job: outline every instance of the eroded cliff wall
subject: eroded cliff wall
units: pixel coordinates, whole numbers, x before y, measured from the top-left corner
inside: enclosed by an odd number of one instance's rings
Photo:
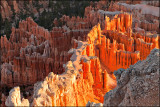
[[[130,50],[131,52],[125,51],[124,45],[125,44],[121,43],[120,48],[117,49],[116,43],[114,39],[113,42],[111,46],[111,53],[108,55],[113,55],[110,59],[106,59],[110,61],[112,65],[106,65],[105,61],[106,61],[104,56],[106,56],[107,46],[109,47],[109,42],[106,42],[106,36],[101,33],[105,31],[110,31],[108,30],[101,31],[100,24],[94,26],[90,32],[88,34],[85,42],[74,40],[73,43],[73,47],[77,48],[75,49],[69,49],[71,50],[67,53],[73,53],[73,54],[70,58],[70,62],[69,60],[65,66],[64,64],[65,72],[63,73],[58,75],[53,73],[51,73],[46,77],[44,81],[36,83],[34,87],[34,91],[33,98],[30,104],[31,105],[36,106],[40,105],[42,106],[49,105],[62,106],[67,105],[80,106],[87,104],[88,101],[97,102],[97,103],[102,102],[103,102],[103,97],[104,93],[108,92],[116,87],[116,79],[113,73],[113,70],[118,69],[118,67],[116,68],[112,66],[117,66],[115,62],[113,61],[117,62],[117,59],[113,59],[116,52],[117,51],[124,52],[124,55],[123,53],[125,59],[121,59],[120,62],[121,62],[119,68],[124,68],[130,66],[123,62],[123,61],[127,61],[130,62],[130,59],[125,57],[128,56],[127,52],[130,54],[132,53],[136,55],[131,57],[136,58],[138,59],[133,60],[133,63],[131,60],[131,64],[133,64],[140,59],[140,56],[141,52],[135,52],[135,50]],[[11,97],[11,95],[10,95],[7,100],[6,105],[12,105],[12,100],[10,103],[9,97]],[[125,30],[126,35],[126,39],[128,37],[132,38],[132,36],[128,34],[133,34],[126,31]],[[126,47],[132,48],[131,45],[127,45]],[[54,78],[52,79],[49,78]],[[75,96],[73,97],[70,96]],[[96,98],[97,100],[94,99]]]
[[[106,106],[159,106],[159,49],[153,49],[149,55],[145,60],[141,61],[139,61],[135,64],[131,66],[127,69],[120,69],[114,72],[115,75],[117,80],[117,87],[109,92],[104,96],[104,100],[103,105]]]
[[[6,106],[21,106],[25,105],[38,106],[82,106],[86,105],[88,101],[94,102],[99,104],[104,102],[107,105],[142,105],[135,102],[130,103],[126,103],[125,100],[121,103],[121,99],[114,102],[111,101],[113,97],[104,100],[105,93],[108,92],[116,87],[118,81],[113,72],[121,68],[126,69],[140,60],[145,60],[150,53],[155,48],[159,48],[160,41],[159,34],[157,34],[157,17],[154,17],[157,12],[152,13],[151,21],[155,20],[154,22],[156,27],[152,29],[148,28],[147,29],[142,29],[144,25],[134,20],[138,17],[135,16],[141,13],[135,9],[131,14],[126,6],[126,5],[116,2],[111,4],[109,8],[104,10],[105,1],[99,1],[95,7],[90,6],[85,9],[85,18],[75,17],[71,17],[64,15],[60,20],[66,25],[62,27],[55,27],[50,31],[39,26],[30,17],[25,20],[19,22],[19,28],[12,28],[11,38],[7,40],[6,36],[0,38],[1,46],[0,45],[1,57],[1,87],[27,86],[35,84],[34,87],[34,92],[25,92],[32,97],[22,101],[20,97],[24,98],[22,94],[20,95],[20,88],[16,87],[11,90],[7,99],[3,93],[3,104],[6,100]],[[145,12],[139,17],[141,21],[144,20],[148,20]],[[115,6],[115,10],[112,10],[111,6]],[[128,77],[123,80],[128,82]],[[122,90],[122,94],[127,90]],[[122,11],[114,11],[116,10],[124,10]],[[54,23],[57,23],[56,18]],[[91,106],[90,102],[87,104]]]

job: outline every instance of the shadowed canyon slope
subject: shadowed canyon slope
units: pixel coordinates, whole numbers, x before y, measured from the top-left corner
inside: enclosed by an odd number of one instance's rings
[[[93,8],[92,5],[85,8],[84,17],[70,17],[65,15],[61,17],[62,27],[53,27],[51,31],[39,26],[31,17],[29,17],[19,22],[18,28],[12,27],[9,41],[6,36],[1,36],[0,40],[1,42],[0,48],[1,52],[1,75],[0,82],[2,93],[2,105],[11,106],[85,106],[87,103],[87,106],[123,106],[128,105],[132,106],[137,105],[145,106],[154,105],[159,105],[158,100],[158,83],[159,69],[158,64],[160,40],[159,37],[158,21],[159,17],[157,12],[158,10],[157,6],[144,1],[128,3],[120,1],[112,2],[107,6],[108,1],[98,1]],[[12,90],[8,94],[7,90],[3,90],[8,88]],[[57,19],[55,19],[53,23],[58,24]],[[149,103],[152,97],[155,100]],[[148,19],[148,13],[152,17]],[[144,8],[150,9],[145,11]]]

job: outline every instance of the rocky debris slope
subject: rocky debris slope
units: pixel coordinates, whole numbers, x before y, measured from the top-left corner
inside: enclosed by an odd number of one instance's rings
[[[86,107],[103,107],[103,104],[101,103],[96,103],[88,101],[88,104],[87,102]]]
[[[117,80],[117,87],[109,92],[104,96],[104,101],[103,105],[106,106],[158,106],[159,104],[159,62],[159,49],[153,49],[148,57],[143,61],[139,61],[135,64],[131,66],[127,69],[120,69],[114,72],[115,75]]]

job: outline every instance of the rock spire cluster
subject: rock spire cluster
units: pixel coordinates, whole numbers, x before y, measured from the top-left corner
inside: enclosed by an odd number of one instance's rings
[[[0,41],[1,60],[0,81],[1,90],[5,88],[12,88],[8,95],[4,91],[1,98],[2,106],[13,106],[86,106],[133,106],[148,106],[159,105],[158,100],[158,82],[159,70],[158,63],[160,42],[157,18],[157,11],[151,12],[158,9],[154,3],[142,2],[132,2],[132,4],[127,4],[127,2],[111,2],[108,8],[105,7],[106,1],[98,1],[95,7],[90,6],[85,8],[84,18],[78,17],[70,17],[65,15],[59,20],[66,25],[59,27],[55,27],[50,31],[41,27],[30,17],[25,20],[20,21],[18,28],[12,28],[12,32],[9,41],[5,36],[1,36]],[[29,91],[30,85],[34,85],[32,92]],[[25,92],[19,91],[25,87]],[[53,23],[57,24],[57,19],[55,19]],[[148,19],[148,13],[152,17]],[[3,2],[3,7],[5,6],[5,2]],[[155,99],[150,102],[151,98]],[[147,10],[143,9],[147,6]],[[5,14],[9,16],[9,12]],[[2,11],[7,11],[6,8]]]

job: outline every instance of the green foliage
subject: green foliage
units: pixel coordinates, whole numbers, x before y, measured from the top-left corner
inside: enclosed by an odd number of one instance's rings
[[[7,19],[6,18],[4,22],[2,19],[2,16],[0,12],[0,25],[2,25],[0,31],[0,36],[6,35],[6,36],[9,40],[10,32],[11,34],[12,23]]]
[[[0,12],[0,25],[4,24],[3,23],[2,16]]]
[[[12,17],[13,18],[14,18],[16,14],[14,8],[12,4],[11,7],[11,11],[13,12]]]
[[[2,35],[2,31],[1,30],[3,30],[3,25],[2,27],[3,23],[2,17],[0,12],[0,23],[1,27],[0,31],[0,38]]]
[[[9,39],[11,33],[12,23],[8,21],[10,20],[6,19],[5,20],[2,24],[3,25],[2,28],[4,30],[4,34],[2,33],[1,35],[7,35],[5,36]]]
[[[49,8],[53,7],[53,1],[51,0],[49,0],[48,8],[49,6]]]
[[[44,27],[45,28],[49,30],[51,30],[53,26],[52,23],[54,19],[53,14],[50,12],[46,12],[46,10],[44,10],[40,16],[39,15],[38,21],[36,21],[39,25]]]
[[[61,18],[64,14],[71,17],[72,16],[78,16],[83,17],[85,9],[85,7],[89,5],[90,3],[90,1],[80,1],[82,2],[74,1],[75,2],[71,1],[56,1],[56,3],[55,3],[51,0],[49,0],[49,5],[48,7],[54,10],[52,11],[54,12],[48,12],[44,10],[40,15],[37,21],[36,21],[39,25],[44,27],[45,28],[49,30],[51,30],[54,25],[53,24],[54,19],[57,18],[57,19]],[[59,25],[60,26],[62,26],[62,24],[58,19]],[[35,1],[35,6],[39,6],[38,3],[37,5]]]
[[[78,1],[74,0],[68,1],[69,0],[64,1],[60,0],[61,1],[56,1],[50,0],[49,1],[48,9],[50,9],[53,11],[49,12],[48,12],[44,10],[40,15],[40,8],[43,8],[43,5],[39,3],[39,0],[34,0],[32,1],[33,7],[35,7],[39,13],[40,16],[37,18],[34,17],[33,9],[32,11],[29,7],[29,1],[24,1],[24,4],[23,4],[25,11],[22,10],[21,9],[19,14],[16,14],[14,9],[12,5],[11,8],[11,9],[13,13],[12,20],[14,22],[9,22],[6,18],[4,22],[3,23],[1,19],[0,25],[1,24],[2,25],[1,27],[4,31],[4,33],[0,35],[2,35],[6,34],[6,35],[8,39],[11,32],[12,23],[16,23],[15,24],[16,29],[20,20],[24,20],[28,17],[32,17],[37,23],[39,25],[49,30],[51,30],[54,25],[53,22],[55,18],[57,18],[59,23],[59,26],[61,26],[65,23],[60,22],[59,19],[60,18],[64,15],[70,16],[70,17],[74,16],[78,16],[83,17],[84,15],[85,7],[90,5],[90,1],[88,0],[84,0]],[[17,21],[14,17],[18,15],[19,19]],[[90,0],[93,1],[100,1],[98,0]],[[2,19],[1,14],[0,17]]]
[[[87,1],[84,0],[80,2],[78,1],[57,1],[57,3],[53,5],[54,11],[56,15],[57,13],[57,18],[60,18],[63,14],[67,15],[71,17],[72,16],[78,16],[83,17],[85,8],[87,5],[88,7],[90,3],[91,2],[87,0]],[[61,14],[60,16],[58,13],[58,12]],[[62,8],[63,6],[63,10]]]

